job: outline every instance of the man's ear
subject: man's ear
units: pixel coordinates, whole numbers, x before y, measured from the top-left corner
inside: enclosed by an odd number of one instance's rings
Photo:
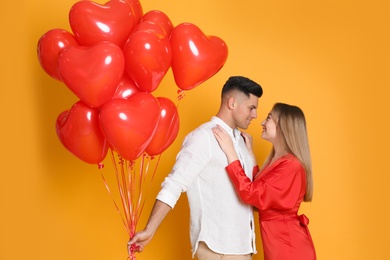
[[[229,109],[234,109],[235,106],[236,108],[237,103],[235,98],[231,97],[228,99],[228,104],[227,104]]]

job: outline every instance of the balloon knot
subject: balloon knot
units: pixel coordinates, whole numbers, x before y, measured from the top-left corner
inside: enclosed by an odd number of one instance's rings
[[[185,93],[184,90],[180,89],[177,91],[178,97],[177,98],[179,101],[183,99],[185,97]]]

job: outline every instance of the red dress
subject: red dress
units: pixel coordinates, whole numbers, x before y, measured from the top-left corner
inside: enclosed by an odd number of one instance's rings
[[[265,260],[311,260],[316,259],[316,255],[314,245],[307,226],[309,221],[305,215],[297,215],[300,204],[303,200],[306,188],[306,175],[303,167],[297,158],[289,154],[280,158],[276,161],[262,170],[255,178],[253,182],[246,176],[239,161],[235,161],[226,167],[226,169],[240,197],[244,203],[250,204],[258,208],[259,214],[260,229],[261,233]],[[256,166],[253,170],[257,173],[259,168]]]

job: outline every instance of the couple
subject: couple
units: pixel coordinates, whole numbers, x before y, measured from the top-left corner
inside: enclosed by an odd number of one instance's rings
[[[182,192],[187,192],[190,209],[190,236],[192,248],[192,256],[200,260],[224,259],[237,260],[251,259],[256,250],[252,205],[258,210],[265,260],[289,260],[300,259],[311,260],[316,259],[314,246],[307,225],[309,220],[303,215],[297,215],[301,201],[312,201],[312,178],[310,152],[308,144],[304,113],[298,107],[280,103],[276,103],[262,124],[262,138],[273,143],[271,152],[262,167],[258,168],[252,149],[252,137],[238,129],[247,129],[251,120],[257,117],[258,99],[263,95],[261,86],[248,78],[240,76],[231,76],[222,88],[220,109],[215,117],[186,136],[171,173],[166,178],[158,195],[145,229],[135,234],[128,244],[128,249],[137,248],[140,252],[149,243],[164,218],[174,207]]]

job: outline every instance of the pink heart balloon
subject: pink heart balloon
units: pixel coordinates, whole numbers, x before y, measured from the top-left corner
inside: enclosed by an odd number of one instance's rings
[[[100,122],[101,128],[106,138],[114,149],[125,159],[130,160],[135,160],[142,154],[152,138],[158,124],[160,111],[158,101],[152,94],[144,92],[138,92],[125,99],[113,99],[109,101],[101,108],[100,115]]]
[[[218,37],[214,36],[207,36],[196,26],[190,23],[182,23],[175,27],[171,33],[172,59],[172,69],[175,81],[178,87],[184,90],[188,90],[192,89],[211,77],[219,71],[223,67],[228,55],[228,48],[224,41]]]
[[[92,164],[97,164],[103,161],[108,151],[108,144],[100,128],[99,121],[99,112],[95,109],[88,106],[80,101],[75,103],[69,111],[62,112],[58,117],[56,123],[56,130],[58,138],[64,146],[66,148],[77,157],[83,161]]]
[[[87,104],[93,107],[99,107],[112,98],[114,92],[122,78],[124,71],[125,62],[122,50],[116,45],[108,42],[104,42],[89,47],[83,46],[72,46],[62,52],[59,57],[58,67],[63,81],[74,94]]]
[[[124,43],[135,25],[135,17],[133,13],[133,10],[129,3],[123,0],[112,0],[103,5],[90,1],[80,1],[75,3],[70,10],[69,15],[69,19],[70,25],[75,36],[80,45],[92,45],[104,41],[108,41],[116,44],[121,47]]]

